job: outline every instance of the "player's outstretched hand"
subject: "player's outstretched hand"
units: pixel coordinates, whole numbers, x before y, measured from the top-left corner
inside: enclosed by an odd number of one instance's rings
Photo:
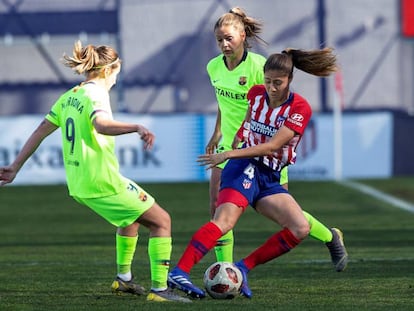
[[[138,133],[140,136],[140,137],[144,142],[144,149],[146,150],[150,150],[153,146],[155,139],[155,135],[146,128],[143,126],[139,126]]]
[[[215,153],[216,149],[218,148],[218,144],[221,138],[221,135],[213,135],[209,141],[206,147],[205,151],[207,154],[211,154]]]
[[[227,160],[226,153],[224,152],[220,153],[210,154],[206,154],[198,156],[197,162],[201,165],[199,166],[207,166],[206,170],[207,169],[210,169]]]
[[[10,183],[15,179],[17,172],[10,166],[6,166],[8,167],[0,167],[0,186]]]

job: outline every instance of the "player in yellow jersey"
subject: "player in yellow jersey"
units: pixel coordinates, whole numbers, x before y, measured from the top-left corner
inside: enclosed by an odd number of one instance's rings
[[[72,58],[64,54],[64,63],[77,73],[86,75],[85,81],[64,93],[51,108],[49,112],[27,141],[12,164],[0,168],[0,186],[11,183],[22,166],[36,150],[43,140],[57,129],[61,128],[62,149],[69,193],[76,201],[87,206],[110,223],[117,227],[116,236],[116,249],[117,275],[111,287],[114,294],[127,294],[142,295],[146,293],[145,288],[134,282],[131,266],[138,238],[138,230],[141,224],[150,230],[148,246],[151,271],[151,289],[147,296],[147,300],[160,302],[167,301],[192,302],[188,298],[182,297],[167,287],[167,277],[172,247],[171,234],[171,220],[169,214],[159,206],[153,197],[134,182],[121,175],[119,171],[119,164],[114,151],[114,136],[136,132],[144,144],[144,148],[149,149],[153,146],[155,136],[142,125],[120,122],[113,119],[110,104],[109,91],[115,83],[121,68],[121,61],[117,53],[112,47],[88,45],[84,48],[79,41],[75,43]]]
[[[217,44],[222,53],[209,61],[207,68],[211,83],[214,88],[218,104],[218,111],[214,131],[206,147],[206,153],[222,152],[233,149],[232,142],[245,117],[248,105],[246,97],[248,90],[254,85],[264,83],[263,67],[266,60],[263,56],[249,51],[251,45],[247,39],[254,39],[260,42],[264,42],[258,35],[262,29],[262,24],[256,19],[246,15],[243,9],[234,6],[229,12],[222,15],[217,21],[214,27],[214,32]],[[336,271],[342,271],[346,268],[347,260],[347,253],[342,240],[342,233],[336,228],[329,229],[308,213],[304,212],[311,226],[310,236],[325,243],[328,247]],[[216,257],[218,261],[224,261],[233,262],[233,248],[234,242],[233,229],[219,239],[215,248]],[[210,212],[212,218],[214,214],[221,178],[221,174],[226,162],[212,168],[210,179]],[[281,185],[288,189],[288,174],[287,167],[281,171]]]

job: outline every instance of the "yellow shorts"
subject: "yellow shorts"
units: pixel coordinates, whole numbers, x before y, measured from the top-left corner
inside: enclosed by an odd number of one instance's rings
[[[288,183],[288,166],[284,167],[281,171],[280,176],[280,185],[283,185]]]
[[[80,203],[87,206],[114,226],[119,227],[125,227],[133,223],[154,204],[155,200],[151,195],[146,192],[133,181],[126,179],[126,183],[124,191],[114,195],[97,198],[82,198],[74,197],[75,200]]]

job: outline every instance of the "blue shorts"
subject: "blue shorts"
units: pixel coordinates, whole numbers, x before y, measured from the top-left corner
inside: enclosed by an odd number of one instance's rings
[[[221,178],[220,193],[223,193],[221,197],[219,196],[218,203],[232,202],[239,206],[246,207],[248,203],[254,208],[258,200],[267,196],[280,193],[288,193],[288,191],[280,185],[280,172],[275,171],[256,161],[251,159],[231,159],[222,171]],[[243,206],[242,200],[235,198],[233,202],[233,195],[238,192],[243,198],[244,196],[246,206]],[[236,191],[231,191],[232,195],[228,196],[229,190],[221,191],[225,189],[231,189]]]

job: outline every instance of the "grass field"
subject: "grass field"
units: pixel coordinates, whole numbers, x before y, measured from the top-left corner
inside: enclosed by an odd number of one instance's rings
[[[333,182],[303,182],[291,181],[290,190],[302,207],[329,226],[337,226],[343,230],[350,258],[348,269],[340,274],[334,271],[325,245],[309,238],[289,253],[265,265],[259,266],[249,274],[249,283],[255,296],[250,301],[240,296],[233,300],[222,301],[209,298],[186,305],[175,303],[147,303],[144,297],[116,297],[111,294],[110,285],[115,273],[114,228],[86,208],[77,204],[69,197],[65,186],[34,186],[26,187],[8,186],[0,189],[0,310],[216,310],[300,310],[388,310],[414,310],[414,214],[397,208],[354,190]],[[172,265],[176,262],[192,234],[197,228],[208,220],[208,185],[204,183],[170,184],[143,184],[144,188],[154,194],[160,204],[171,213],[173,224],[173,246]],[[235,258],[239,259],[247,254],[280,228],[249,209],[241,219],[235,230],[236,241]],[[365,180],[361,182],[414,204],[414,178],[397,178],[390,180]],[[134,261],[133,271],[142,285],[150,287],[147,251],[148,230],[141,228],[139,243]],[[214,256],[211,252],[192,271],[192,280],[200,286],[204,269],[214,261]]]

